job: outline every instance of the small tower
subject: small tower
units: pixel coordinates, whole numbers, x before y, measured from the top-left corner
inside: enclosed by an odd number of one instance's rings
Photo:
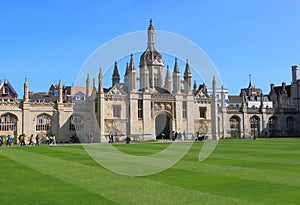
[[[63,103],[63,95],[62,86],[62,82],[63,81],[59,80],[58,89],[58,103]]]
[[[102,69],[100,68],[98,76],[98,92],[99,94],[103,93],[103,80]]]
[[[115,86],[115,85],[120,83],[120,76],[118,71],[117,62],[115,61],[114,69],[112,77],[112,87]]]
[[[191,83],[192,75],[190,69],[189,63],[188,62],[188,58],[186,61],[186,65],[184,75],[184,82],[185,80],[184,89],[185,93],[187,94],[191,93]]]
[[[153,51],[154,49],[154,28],[152,24],[152,19],[150,19],[150,23],[148,29],[148,48]]]
[[[93,78],[93,89],[96,89],[96,80],[97,79]]]
[[[193,90],[194,93],[196,93],[197,89],[197,85],[196,81],[194,81]]]
[[[292,83],[297,83],[298,77],[298,66],[297,65],[293,65],[292,68]]]
[[[215,140],[219,139],[219,138],[217,130],[218,126],[217,111],[217,106],[216,89],[216,81],[214,75],[213,77],[212,84],[212,88],[211,105],[211,110],[212,126],[211,125],[212,133],[212,139],[216,139]]]
[[[86,98],[87,100],[90,94],[90,78],[88,73],[86,80]]]
[[[23,100],[24,102],[28,102],[29,97],[28,92],[28,86],[29,88],[27,77],[25,77],[24,88],[24,93]]]
[[[171,88],[172,83],[170,69],[169,71],[169,67],[167,64],[167,68],[165,82],[165,89],[169,91],[170,93],[172,88],[172,86]]]
[[[128,86],[129,84],[128,90],[129,92],[134,91],[136,91],[136,71],[134,63],[133,54],[131,54],[129,68],[128,67],[129,74],[128,72],[129,79]]]
[[[181,86],[180,82],[181,84],[180,77],[180,72],[178,67],[177,58],[175,58],[175,61],[173,75],[173,94],[179,94],[181,90]]]

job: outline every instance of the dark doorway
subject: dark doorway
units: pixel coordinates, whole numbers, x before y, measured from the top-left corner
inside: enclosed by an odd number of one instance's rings
[[[156,117],[155,122],[155,131],[156,139],[170,139],[172,125],[171,124],[172,121],[170,116],[166,114],[160,114]]]

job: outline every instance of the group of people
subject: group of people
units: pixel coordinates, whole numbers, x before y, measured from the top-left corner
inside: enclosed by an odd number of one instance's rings
[[[201,133],[197,132],[195,134],[195,141],[200,141],[207,140],[208,137],[204,135],[200,136],[200,134]]]
[[[40,145],[40,141],[41,139],[39,135],[35,135],[37,136],[35,138],[33,134],[31,134],[29,138],[29,143],[27,145],[30,146],[38,146]],[[27,140],[28,138],[25,134],[21,134],[18,139],[19,141],[19,145],[22,146],[26,146],[26,138]]]
[[[114,143],[114,135],[111,131],[109,134],[109,143]]]
[[[179,132],[175,131],[172,132],[172,141],[175,141],[177,138],[185,141],[187,140],[187,132],[184,130],[182,134],[179,130]]]
[[[2,135],[0,137],[0,146],[1,148],[4,143],[7,145],[5,146],[11,146],[13,138],[9,135],[6,136]]]
[[[50,137],[47,133],[46,136],[46,143],[49,145],[56,145],[56,136],[54,135],[50,135]]]

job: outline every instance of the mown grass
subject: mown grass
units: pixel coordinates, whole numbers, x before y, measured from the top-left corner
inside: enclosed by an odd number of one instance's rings
[[[81,145],[67,145],[31,147],[1,147],[0,152],[0,197],[0,204],[174,204],[300,204],[300,139],[260,139],[255,141],[247,140],[222,140],[208,159],[203,162],[198,162],[198,156],[202,146],[202,142],[194,143],[187,155],[180,161],[172,167],[162,172],[153,175],[141,177],[134,177],[119,175],[103,168],[88,156]],[[154,154],[167,147],[169,143],[141,143],[137,144],[115,144],[114,146],[125,153],[142,156]]]

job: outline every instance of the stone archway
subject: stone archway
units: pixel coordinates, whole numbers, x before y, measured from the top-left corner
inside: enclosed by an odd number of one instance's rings
[[[170,139],[171,134],[172,130],[172,119],[170,115],[164,112],[156,116],[155,121],[155,133],[156,139]]]
[[[240,123],[241,121],[239,117],[237,116],[232,116],[229,121],[230,125],[230,137],[233,138],[240,138],[241,136]]]

